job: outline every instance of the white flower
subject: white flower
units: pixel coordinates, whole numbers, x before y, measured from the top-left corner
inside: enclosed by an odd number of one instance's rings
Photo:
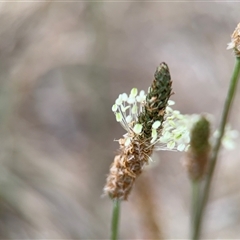
[[[121,122],[123,117],[122,118],[122,114],[119,112],[117,112],[116,115],[116,120],[117,122]]]
[[[156,140],[158,136],[157,133],[156,129],[152,128],[151,138],[152,137],[151,143],[154,143]]]
[[[235,148],[236,146],[236,137],[237,139],[239,135],[238,131],[234,130],[232,130],[230,125],[229,124],[225,127],[225,131],[224,134],[222,138],[222,144],[226,149],[231,150]],[[215,131],[213,135],[213,137],[212,141],[215,141],[219,136],[219,131]]]
[[[137,88],[133,88],[130,93],[130,97],[136,98],[135,97],[137,96],[138,90]]]
[[[136,97],[137,102],[139,102],[140,103],[145,101],[146,97],[145,93],[142,89],[139,94],[140,95]]]
[[[156,129],[161,125],[160,121],[155,121],[152,125],[153,130],[154,129]]]
[[[235,47],[235,43],[233,42],[231,42],[227,44],[227,50],[232,49],[236,48]]]
[[[125,146],[129,146],[131,142],[131,138],[129,137],[127,137],[125,143],[124,144]]]
[[[117,104],[114,104],[112,107],[112,111],[115,112],[116,112],[118,107]]]
[[[170,106],[175,104],[176,103],[172,100],[168,100],[168,105]]]
[[[140,134],[142,130],[143,126],[141,124],[137,123],[137,125],[136,123],[133,129],[133,130],[136,134]]]
[[[122,94],[122,99],[123,101],[127,101],[128,97],[129,96],[125,93]]]
[[[138,90],[137,88],[133,88],[130,93],[129,96],[125,93],[119,95],[115,102],[115,103],[112,107],[112,111],[113,111],[116,117],[117,122],[120,122],[123,127],[126,131],[132,131],[136,133],[136,134],[140,134],[141,130],[139,133],[139,128],[135,131],[137,127],[134,129],[133,127],[135,122],[136,124],[140,113],[144,104],[146,97],[145,93],[142,89],[138,96]]]
[[[235,53],[235,54],[238,58],[240,55],[240,23],[239,23],[233,33],[231,37],[231,41],[232,42],[228,43],[227,49],[233,49]]]

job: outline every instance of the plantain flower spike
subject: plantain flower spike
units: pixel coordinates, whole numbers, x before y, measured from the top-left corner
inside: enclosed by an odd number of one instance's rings
[[[142,90],[138,95],[138,90],[134,87],[128,96],[126,93],[120,94],[112,108],[117,120],[127,132],[119,141],[119,153],[115,156],[114,161],[111,166],[109,175],[108,175],[104,189],[104,193],[109,195],[113,199],[127,200],[136,179],[141,173],[145,165],[148,164],[155,145],[159,140],[163,126],[165,111],[168,105],[168,101],[172,93],[172,83],[168,67],[166,63],[161,63],[157,68],[152,85],[149,89],[147,94]]]
[[[232,42],[228,43],[228,45],[227,49],[233,49],[235,53],[236,57],[240,57],[240,22],[237,26],[237,27],[233,33],[231,37],[231,41]]]
[[[203,116],[193,125],[193,127],[191,131],[190,144],[184,164],[188,172],[189,176],[192,180],[197,180],[201,179],[204,174],[205,173],[208,161],[210,149],[209,136],[210,138],[210,124],[208,120]]]
[[[188,115],[182,114],[177,110],[173,110],[171,107],[175,102],[169,99],[172,93],[172,83],[168,67],[165,63],[161,63],[158,67],[154,75],[154,80],[147,94],[142,89],[139,93],[137,88],[133,88],[129,95],[125,93],[119,95],[112,107],[117,122],[119,122],[126,131],[122,138],[118,140],[120,146],[118,154],[115,157],[110,169],[104,189],[104,193],[115,199],[120,199],[127,200],[136,179],[141,173],[145,165],[148,165],[153,150],[159,150],[182,151],[188,152],[185,164],[191,178],[194,179],[200,178],[204,173],[210,148],[209,142],[214,142],[218,135],[216,130],[209,141],[210,124],[207,119],[197,114]],[[235,140],[239,133],[228,125],[223,138],[223,146],[227,149],[232,149],[235,145]]]

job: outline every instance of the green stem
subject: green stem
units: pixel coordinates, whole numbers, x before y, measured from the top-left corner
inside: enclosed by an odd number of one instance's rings
[[[111,240],[117,240],[118,236],[119,217],[120,213],[120,200],[116,199],[114,199],[113,202],[113,208],[112,217],[111,234]]]
[[[225,126],[226,125],[229,114],[233,100],[234,96],[236,90],[239,77],[240,69],[240,57],[237,57],[236,60],[234,69],[230,83],[230,84],[226,100],[225,101],[224,107],[221,119],[221,121],[219,129],[219,136],[213,149],[212,154],[210,159],[210,163],[209,172],[207,176],[205,185],[203,191],[202,198],[200,203],[199,210],[196,215],[196,223],[193,236],[193,239],[198,240],[200,236],[200,234],[202,219],[204,208],[208,199],[210,188],[211,183],[215,167],[217,160],[219,150],[221,145],[221,141],[224,134]]]
[[[198,212],[199,206],[199,201],[200,185],[200,181],[198,180],[192,180],[192,208],[191,215],[191,232],[192,230],[191,236],[193,240],[194,238],[194,230],[196,227],[196,217]]]

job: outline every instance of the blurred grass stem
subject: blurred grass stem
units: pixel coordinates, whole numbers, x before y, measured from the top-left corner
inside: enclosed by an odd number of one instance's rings
[[[117,240],[118,238],[118,230],[119,224],[120,208],[120,200],[118,199],[114,199],[113,202],[113,208],[112,217],[111,234],[111,240]]]
[[[212,154],[210,158],[210,163],[209,170],[204,187],[198,211],[195,210],[196,214],[196,217],[193,232],[192,239],[197,240],[199,239],[200,235],[202,221],[202,217],[204,212],[204,208],[207,202],[210,190],[210,187],[215,167],[217,160],[218,155],[221,144],[222,136],[223,138],[225,128],[231,107],[237,86],[240,70],[240,57],[236,57],[236,60],[234,70],[231,79],[227,96],[225,102],[220,124],[219,131],[219,135],[213,148]]]
[[[197,212],[199,211],[199,207],[200,193],[200,187],[201,181],[199,180],[193,180],[191,181],[192,187],[192,200],[191,221],[191,228],[192,232],[191,235],[194,240],[194,238],[193,237],[195,233],[196,225],[197,222],[196,221]]]

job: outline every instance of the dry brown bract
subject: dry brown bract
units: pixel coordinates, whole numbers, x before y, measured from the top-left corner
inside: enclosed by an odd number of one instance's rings
[[[153,146],[148,148],[149,143],[145,143],[140,140],[138,135],[135,135],[132,139],[131,143],[127,146],[124,145],[125,139],[123,138],[119,140],[120,148],[120,153],[114,157],[114,161],[110,169],[110,173],[107,179],[107,183],[104,189],[104,192],[109,194],[111,198],[115,198],[125,200],[127,200],[129,194],[131,190],[136,178],[140,175],[145,164],[148,164],[149,158],[153,150]]]

